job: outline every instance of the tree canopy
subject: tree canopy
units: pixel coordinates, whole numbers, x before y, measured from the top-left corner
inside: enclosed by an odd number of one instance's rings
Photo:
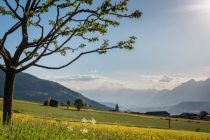
[[[0,57],[5,61],[0,61],[0,67],[4,72],[10,69],[14,69],[16,73],[23,71],[32,66],[34,66],[49,69],[60,69],[68,66],[85,54],[93,53],[95,52],[101,54],[106,53],[108,50],[116,48],[132,50],[136,37],[132,36],[126,41],[121,41],[111,46],[108,39],[103,39],[102,42],[98,36],[106,34],[109,26],[117,27],[120,23],[120,18],[139,18],[142,14],[138,9],[129,13],[128,8],[128,4],[129,0],[114,1],[110,0],[95,1],[91,0],[29,0],[25,1],[15,0],[13,1],[5,0],[0,1],[0,17],[6,16],[14,21],[14,24],[0,38]],[[60,54],[64,56],[68,53],[73,53],[75,52],[79,52],[77,56],[66,63],[59,66],[49,66],[38,63],[41,59],[53,54]],[[19,32],[21,37],[20,43],[15,46],[7,46],[7,40],[14,32]],[[76,46],[73,46],[70,41],[75,38],[81,38],[81,43]],[[96,49],[90,49],[92,45],[89,43],[101,42]],[[13,47],[15,49],[14,54],[10,52],[9,47]],[[36,35],[32,32],[28,31],[36,31]]]
[[[78,111],[83,107],[85,106],[85,104],[82,99],[78,99],[80,98],[76,99],[75,100],[74,104]]]

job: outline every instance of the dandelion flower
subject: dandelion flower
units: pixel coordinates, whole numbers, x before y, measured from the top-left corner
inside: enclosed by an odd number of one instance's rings
[[[67,128],[69,131],[73,131],[73,127],[72,126],[68,126]]]
[[[82,134],[88,133],[88,130],[86,128],[79,130],[83,133]]]
[[[95,123],[96,125],[96,121],[93,117],[90,121],[90,123],[94,125]]]
[[[87,123],[89,121],[85,118],[82,118],[81,121],[83,123]]]

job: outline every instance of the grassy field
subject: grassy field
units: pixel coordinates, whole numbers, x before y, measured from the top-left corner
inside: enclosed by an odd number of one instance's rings
[[[54,119],[48,118],[36,118],[30,115],[20,114],[15,113],[13,119],[14,122],[12,127],[0,127],[0,139],[4,140],[8,139],[9,140],[64,140],[210,140],[210,134],[208,133],[195,132],[185,131],[169,130],[149,128],[130,127],[118,125],[113,125],[101,124],[86,122],[87,123],[77,122],[59,121]]]
[[[68,109],[64,107],[60,107],[56,108],[51,107],[43,106],[37,103],[15,100],[13,107],[14,112],[21,112],[19,113],[15,113],[14,124],[11,135],[8,139],[12,139],[12,137],[17,137],[16,135],[23,137],[26,135],[29,137],[34,137],[34,139],[38,139],[41,137],[38,137],[39,131],[44,131],[43,137],[40,139],[45,139],[45,137],[51,137],[50,133],[57,134],[59,139],[68,139],[64,137],[68,137],[74,139],[99,139],[100,135],[103,139],[121,139],[123,136],[126,139],[143,139],[147,140],[154,139],[175,139],[192,140],[196,139],[205,140],[210,140],[210,122],[200,121],[196,121],[180,119],[172,119],[171,124],[171,130],[165,130],[168,129],[168,122],[165,118],[131,114],[94,110],[86,109],[79,111],[77,111],[72,107]],[[8,137],[10,133],[11,129],[2,128],[0,134],[3,137],[1,139]],[[84,120],[90,120],[93,118],[97,122],[94,126],[90,123],[81,123],[82,118],[87,118]],[[63,132],[69,131],[69,130],[73,129],[74,133],[72,132],[67,134]],[[0,101],[0,108],[2,111],[2,98]],[[89,132],[86,135],[86,129]],[[201,132],[194,132],[198,130]],[[17,129],[20,128],[21,132]],[[206,133],[200,133],[202,132],[208,132]],[[29,129],[34,128],[31,130]]]

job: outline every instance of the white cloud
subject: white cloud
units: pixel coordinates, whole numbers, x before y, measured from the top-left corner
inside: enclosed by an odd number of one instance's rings
[[[158,81],[162,82],[166,82],[167,83],[172,81],[174,79],[172,77],[165,75],[162,77],[163,78]]]
[[[88,75],[76,74],[78,75],[66,76],[53,77],[49,77],[55,80],[65,81],[69,82],[67,81],[90,81],[104,78],[102,77],[101,77],[98,75]]]
[[[97,73],[98,71],[94,69],[89,72],[93,73]]]
[[[49,77],[45,77],[44,79],[46,79],[58,82],[63,85],[68,87],[74,90],[80,91],[84,91],[103,90],[109,91],[123,89],[127,88],[130,89],[137,89],[135,90],[142,89],[159,89],[157,90],[166,89],[172,89],[177,86],[187,81],[192,79],[197,80],[204,80],[208,77],[206,76],[196,75],[180,74],[172,75],[174,74],[168,75],[161,74],[157,75],[140,75],[138,76],[134,79],[127,79],[121,80],[96,74],[87,74],[85,75],[79,74],[75,75],[67,76]]]
[[[142,83],[143,86],[151,89],[171,89],[181,84],[182,83],[187,81],[189,79],[187,78],[180,78],[179,76],[171,75],[170,76],[162,74],[158,74],[160,75],[139,75],[139,83]]]
[[[50,77],[48,76],[43,78],[45,79],[54,81],[59,83],[72,89],[80,91],[87,90],[107,89],[118,89],[122,87],[124,82],[116,80],[106,77],[100,75],[92,74],[87,75],[77,74],[78,75],[64,76]]]
[[[210,5],[193,5],[189,6],[186,6],[184,9],[184,10],[189,11],[209,11],[210,9]]]
[[[185,7],[178,8],[178,11],[186,11],[191,12],[196,11],[194,12],[198,11],[205,12],[210,12],[210,0],[198,0],[197,2],[189,5],[183,6]]]

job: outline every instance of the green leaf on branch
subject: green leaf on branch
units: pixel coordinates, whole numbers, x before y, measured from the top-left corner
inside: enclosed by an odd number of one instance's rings
[[[85,44],[81,44],[80,43],[79,48],[85,48],[87,46]]]

